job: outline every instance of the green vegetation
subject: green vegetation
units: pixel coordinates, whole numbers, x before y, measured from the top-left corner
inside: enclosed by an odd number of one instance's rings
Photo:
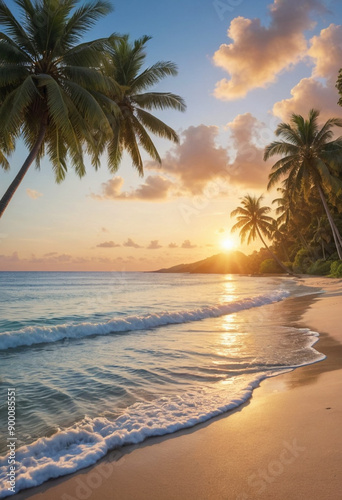
[[[6,169],[10,168],[7,157],[14,149],[18,138],[22,137],[30,153],[12,183],[0,201],[0,218],[5,210],[32,163],[36,161],[37,167],[44,154],[48,156],[54,170],[56,182],[61,182],[66,174],[69,163],[81,178],[85,173],[84,153],[89,156],[94,167],[99,168],[101,153],[108,148],[109,164],[112,171],[118,169],[123,149],[128,150],[134,166],[142,173],[142,163],[137,142],[156,160],[160,161],[159,155],[146,130],[174,141],[178,140],[176,132],[145,110],[170,108],[184,110],[185,106],[180,97],[170,93],[144,92],[165,76],[177,74],[175,64],[168,62],[159,62],[141,72],[145,56],[144,49],[149,37],[144,37],[130,45],[127,36],[113,36],[82,43],[83,36],[97,21],[112,10],[111,2],[103,0],[97,0],[77,7],[77,1],[67,0],[15,0],[21,12],[20,19],[16,19],[5,3],[0,0],[0,23],[6,31],[0,33],[0,165]]]
[[[337,118],[330,119],[320,128],[318,124],[319,111],[311,110],[307,119],[293,113],[290,123],[280,123],[275,133],[281,140],[274,141],[265,148],[264,160],[274,156],[279,157],[270,172],[268,189],[281,182],[281,186],[277,188],[279,195],[273,202],[276,206],[275,212],[278,217],[274,220],[269,216],[265,219],[264,214],[271,212],[269,207],[259,207],[251,210],[252,205],[256,206],[261,201],[248,195],[243,198],[243,205],[232,212],[233,216],[238,215],[238,221],[232,229],[241,228],[242,241],[249,231],[248,243],[261,235],[258,229],[258,209],[263,215],[263,228],[261,232],[270,242],[269,249],[274,260],[273,264],[268,260],[259,262],[259,272],[277,272],[275,265],[285,266],[295,272],[342,277],[342,219],[341,215],[342,205],[342,137],[334,138],[333,126],[342,127],[342,120]],[[256,264],[259,259],[254,255]]]
[[[155,109],[163,110],[169,108],[181,111],[185,111],[185,103],[180,96],[165,92],[151,92],[149,88],[168,76],[175,76],[177,72],[176,65],[171,62],[160,61],[142,71],[141,71],[146,57],[145,46],[151,37],[145,36],[131,44],[126,35],[117,40],[113,40],[110,44],[103,72],[113,81],[112,91],[107,96],[116,103],[118,110],[117,116],[107,114],[113,133],[108,145],[108,155],[111,171],[115,172],[119,166],[123,150],[127,150],[132,160],[133,165],[143,176],[143,162],[139,150],[139,144],[146,151],[153,160],[162,163],[159,154],[149,135],[148,131],[160,137],[165,138],[177,143],[178,137],[175,131],[148,111]]]
[[[258,198],[248,195],[247,195],[242,198],[242,206],[237,208],[231,212],[231,216],[236,216],[238,221],[232,228],[232,232],[241,229],[239,234],[242,242],[244,242],[247,236],[247,242],[248,244],[259,237],[265,247],[276,262],[277,265],[284,271],[290,273],[290,271],[285,267],[277,256],[267,244],[263,236],[270,237],[272,234],[275,226],[274,221],[271,217],[267,215],[270,211],[270,208],[266,206],[261,206],[262,196]]]

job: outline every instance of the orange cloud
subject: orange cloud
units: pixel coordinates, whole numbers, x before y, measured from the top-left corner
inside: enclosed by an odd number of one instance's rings
[[[162,245],[160,245],[158,240],[152,240],[148,246],[147,245],[147,249],[152,250],[162,248]]]
[[[307,115],[310,109],[314,108],[322,110],[320,118],[323,121],[335,116],[342,117],[342,109],[337,103],[339,96],[335,86],[339,70],[342,64],[342,26],[337,26],[332,24],[327,28],[322,30],[319,36],[316,36],[311,39],[311,44],[308,54],[314,62],[314,66],[311,77],[303,78],[291,91],[292,97],[275,103],[273,110],[273,114],[281,118],[282,120],[287,121],[291,113]]]
[[[139,245],[130,238],[128,238],[126,242],[123,243],[123,246],[126,247],[138,248],[142,248],[143,247]]]
[[[260,19],[248,19],[241,17],[233,19],[228,30],[228,37],[232,39],[232,44],[222,44],[213,57],[214,63],[229,73],[231,79],[223,79],[217,83],[214,94],[218,99],[231,100],[245,97],[248,92],[256,88],[264,88],[276,81],[278,75],[281,71],[289,69],[305,55],[308,46],[303,32],[315,26],[310,17],[313,11],[325,11],[323,4],[320,0],[275,0],[270,9],[270,23],[268,27],[262,26]]]
[[[315,36],[310,40],[311,46],[307,54],[314,59],[315,65],[312,76],[327,78],[331,78],[335,81],[337,80],[338,72],[341,67],[342,47],[342,26],[333,24],[331,24],[328,28],[321,30],[320,35],[319,36]]]
[[[37,199],[42,196],[43,196],[43,194],[35,190],[34,190],[27,188],[26,191],[27,195],[32,199]]]
[[[188,240],[186,240],[182,243],[181,248],[186,249],[192,249],[197,247],[197,245],[191,243],[191,241],[187,239]]]
[[[266,127],[249,113],[238,116],[226,126],[230,133],[229,144],[236,153],[235,159],[231,161],[228,153],[228,149],[218,145],[216,141],[219,131],[218,127],[205,125],[191,126],[182,133],[182,142],[167,152],[162,160],[163,177],[158,174],[149,175],[143,184],[130,191],[122,191],[124,180],[120,177],[114,177],[101,185],[101,194],[97,195],[93,194],[92,197],[99,200],[107,199],[132,201],[136,200],[151,201],[163,201],[178,197],[204,195],[210,198],[226,194],[229,186],[236,185],[249,188],[265,187],[268,178],[269,168],[263,160],[263,145],[258,147],[257,143]],[[160,171],[160,165],[150,161],[145,166],[146,171]]]
[[[162,168],[165,173],[177,179],[178,197],[187,194],[201,194],[206,185],[212,180],[216,179],[226,169],[229,162],[228,154],[226,149],[217,145],[215,141],[218,135],[218,127],[214,126],[207,126],[202,124],[198,126],[191,126],[182,133],[183,141],[178,145],[171,149],[162,160]],[[148,162],[145,169],[154,170],[160,168],[155,162]]]
[[[92,198],[103,200],[103,199],[124,200],[158,201],[166,199],[173,185],[171,181],[159,175],[153,175],[146,178],[145,182],[136,189],[132,189],[131,191],[122,191],[124,181],[122,177],[118,176],[111,179],[101,185],[102,194],[98,195],[91,194]]]
[[[233,121],[228,124],[231,134],[232,144],[236,151],[236,155],[235,160],[229,165],[230,182],[244,187],[253,188],[264,188],[267,183],[270,166],[263,160],[264,148],[255,144],[260,137],[264,124],[258,121],[254,116],[249,113],[245,113],[236,117]]]
[[[97,247],[100,248],[111,248],[120,247],[121,245],[116,243],[112,241],[108,241],[101,243],[95,246]]]

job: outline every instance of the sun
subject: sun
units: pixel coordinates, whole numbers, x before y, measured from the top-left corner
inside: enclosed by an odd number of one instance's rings
[[[228,251],[228,250],[232,250],[236,245],[234,240],[231,238],[225,238],[221,243],[222,248]]]

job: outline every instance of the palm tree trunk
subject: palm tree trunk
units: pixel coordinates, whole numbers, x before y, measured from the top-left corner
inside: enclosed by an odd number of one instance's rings
[[[342,260],[342,239],[340,234],[331,214],[326,200],[323,192],[322,188],[318,182],[317,181],[316,186],[317,188],[328,219],[332,232],[339,259]]]
[[[280,260],[272,251],[268,246],[264,240],[260,232],[258,227],[256,227],[257,233],[263,244],[268,251],[272,257],[285,272],[293,276],[295,276],[291,271],[284,266]]]
[[[325,248],[323,240],[322,242],[322,246],[323,260],[325,261],[326,260],[325,253]]]
[[[28,170],[38,153],[44,139],[47,128],[47,115],[42,120],[41,127],[36,141],[32,149],[15,178],[12,182],[0,201],[0,219],[4,212]]]
[[[283,238],[282,241],[282,246],[283,252],[288,263],[290,260],[290,258],[286,247]]]

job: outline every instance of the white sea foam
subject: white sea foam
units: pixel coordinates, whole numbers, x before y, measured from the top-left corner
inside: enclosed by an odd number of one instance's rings
[[[290,292],[282,290],[271,293],[215,306],[210,306],[189,310],[185,310],[177,312],[164,312],[138,316],[134,315],[123,318],[115,318],[106,322],[95,323],[85,322],[74,324],[66,324],[50,326],[37,326],[27,327],[20,330],[5,332],[0,334],[0,350],[43,343],[49,343],[68,338],[72,339],[85,337],[93,335],[102,335],[140,330],[145,330],[166,325],[186,323],[225,315],[243,310],[261,306],[280,301],[289,296]]]
[[[149,437],[166,435],[196,425],[240,406],[250,398],[253,391],[265,378],[285,373],[306,363],[301,363],[301,365],[274,367],[267,371],[263,371],[231,377],[214,385],[209,389],[198,389],[175,396],[159,398],[151,402],[140,402],[134,404],[114,421],[104,417],[87,418],[72,427],[59,431],[50,437],[41,438],[29,445],[19,448],[16,452],[16,481],[15,492],[42,484],[49,479],[66,475],[94,464],[111,450],[130,444],[139,444]],[[11,495],[7,484],[8,456],[0,458],[0,499]],[[306,333],[311,347],[318,341],[318,334],[307,329],[299,329]],[[321,354],[317,353],[316,362],[326,358]]]
[[[71,428],[60,431],[48,438],[41,438],[29,445],[18,449],[16,455],[17,470],[16,475],[16,493],[23,489],[39,485],[51,478],[62,476],[94,464],[110,450],[129,444],[137,444],[152,436],[158,436],[172,433],[180,429],[190,427],[237,407],[249,399],[254,388],[266,377],[272,375],[271,371],[238,378],[233,385],[217,384],[216,390],[195,390],[182,395],[168,398],[161,398],[153,402],[136,403],[118,418],[112,421],[104,417],[88,418]],[[7,479],[8,467],[7,457],[0,459],[0,499],[12,494],[7,487]]]

